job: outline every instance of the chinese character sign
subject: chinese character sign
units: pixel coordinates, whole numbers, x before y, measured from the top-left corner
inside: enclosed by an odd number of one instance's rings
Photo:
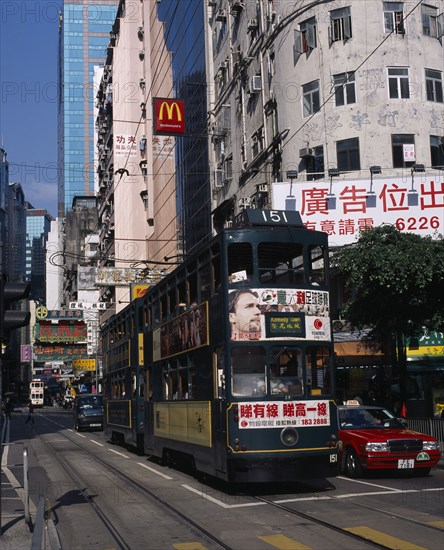
[[[244,429],[271,428],[300,427],[326,426],[330,425],[330,419],[329,402],[325,400],[318,401],[284,401],[262,402],[245,402],[239,403],[239,428]]]
[[[137,156],[137,146],[136,139],[134,135],[126,134],[118,134],[115,136],[114,151],[114,157],[123,157],[128,158]]]
[[[301,182],[293,183],[290,192],[290,183],[282,182],[273,184],[273,208],[287,210],[295,209],[300,212],[303,222],[307,228],[328,233],[330,246],[340,246],[353,243],[358,239],[360,231],[385,224],[395,225],[400,231],[414,233],[425,236],[444,232],[444,181],[441,176],[431,177],[418,173],[406,178],[376,179],[372,185],[370,180],[345,180],[333,181],[330,190],[330,182],[323,181]]]

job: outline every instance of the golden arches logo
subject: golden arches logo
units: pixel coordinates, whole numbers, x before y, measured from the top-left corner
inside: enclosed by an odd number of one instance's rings
[[[160,106],[158,118],[159,120],[163,120],[164,116],[164,109],[166,109],[167,119],[171,121],[173,118],[173,109],[175,109],[177,117],[177,122],[182,122],[182,113],[178,103],[175,101],[171,103],[167,102],[168,101],[163,101]]]

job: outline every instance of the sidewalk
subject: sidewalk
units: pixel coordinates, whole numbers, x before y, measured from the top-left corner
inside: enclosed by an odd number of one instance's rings
[[[0,546],[2,550],[30,550],[38,527],[36,524],[37,512],[35,503],[29,497],[28,512],[29,524],[26,520],[26,513],[24,483],[24,452],[25,446],[33,432],[33,426],[25,424],[26,408],[17,406],[8,422],[4,417],[0,419],[1,425],[1,441],[2,445],[1,468],[1,529]],[[40,547],[44,550],[61,550],[60,544],[53,521],[49,520],[39,524],[44,531],[43,536],[44,543]]]

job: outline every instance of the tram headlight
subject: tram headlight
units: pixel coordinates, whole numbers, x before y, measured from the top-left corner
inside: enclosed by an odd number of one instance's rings
[[[423,450],[428,451],[434,450],[438,450],[439,448],[438,442],[436,441],[423,441]]]
[[[296,429],[292,427],[287,427],[281,431],[280,437],[281,441],[285,446],[290,447],[295,446],[297,443],[299,439],[299,435]]]

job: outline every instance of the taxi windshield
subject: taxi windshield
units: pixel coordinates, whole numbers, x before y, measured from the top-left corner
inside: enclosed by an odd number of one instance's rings
[[[400,422],[391,412],[386,409],[380,408],[367,408],[363,407],[355,408],[351,407],[349,408],[344,408],[339,410],[339,415],[340,427],[343,429],[357,429],[390,428],[403,429],[403,426]]]

